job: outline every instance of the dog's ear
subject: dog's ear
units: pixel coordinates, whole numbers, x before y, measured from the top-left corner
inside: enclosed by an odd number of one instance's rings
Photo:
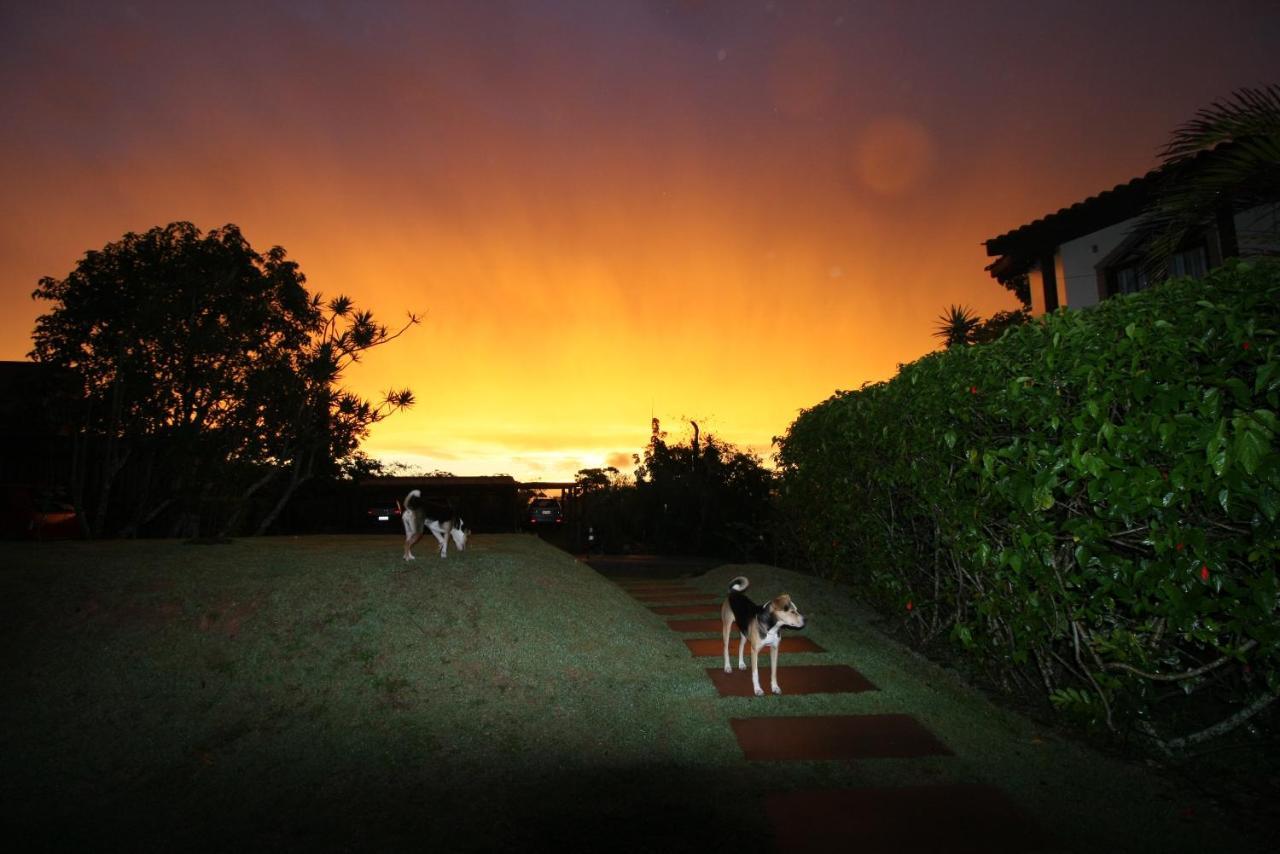
[[[791,603],[791,598],[789,594],[784,593],[774,599],[774,605],[777,609],[782,610],[786,609]]]

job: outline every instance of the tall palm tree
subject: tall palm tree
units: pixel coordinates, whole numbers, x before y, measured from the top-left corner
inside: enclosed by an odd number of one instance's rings
[[[953,304],[937,318],[938,323],[933,334],[937,337],[944,339],[947,348],[962,347],[973,342],[975,333],[981,321],[980,317],[974,313],[970,308]]]
[[[1221,217],[1229,217],[1236,211],[1280,198],[1280,84],[1258,89],[1242,88],[1225,100],[1201,109],[1194,118],[1177,128],[1162,153],[1166,178],[1139,226],[1151,236],[1146,261],[1149,279],[1164,278],[1170,258],[1189,236]]]

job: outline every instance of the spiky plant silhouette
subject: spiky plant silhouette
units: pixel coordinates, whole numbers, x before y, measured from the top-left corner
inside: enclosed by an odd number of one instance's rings
[[[973,342],[975,333],[981,321],[980,317],[974,313],[970,308],[953,304],[944,312],[938,316],[934,336],[943,339],[948,349],[955,347],[962,347]]]

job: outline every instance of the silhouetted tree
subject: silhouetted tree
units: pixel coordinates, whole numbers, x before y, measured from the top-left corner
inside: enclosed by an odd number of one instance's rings
[[[1030,312],[1024,307],[1013,311],[998,311],[990,317],[980,321],[973,331],[971,337],[972,343],[977,344],[989,343],[999,339],[1007,329],[1029,322],[1031,318]]]
[[[708,433],[687,444],[669,445],[657,419],[653,420],[650,440],[636,469],[636,488],[647,536],[663,551],[737,556],[746,559],[759,551],[769,527],[772,476],[757,456],[740,450]]]
[[[358,448],[371,426],[396,411],[411,406],[415,400],[408,389],[387,391],[377,405],[339,386],[345,369],[369,349],[390,342],[419,320],[411,314],[405,326],[393,333],[386,326],[376,323],[371,312],[357,311],[349,297],[337,296],[320,309],[320,324],[296,358],[295,381],[287,386],[291,393],[281,394],[279,386],[263,385],[247,410],[255,415],[251,433],[257,440],[252,460],[267,467],[267,474],[255,481],[254,488],[278,474],[288,474],[275,504],[259,523],[255,533],[264,534],[300,486],[318,475],[334,475]],[[275,420],[292,418],[292,428],[276,433],[261,431],[260,427]],[[321,298],[317,295],[312,302],[318,309]]]
[[[293,488],[321,465],[335,466],[352,455],[370,423],[413,402],[409,391],[389,392],[377,406],[337,387],[343,369],[364,350],[397,337],[341,297],[324,305],[305,289],[305,278],[280,246],[257,254],[233,224],[202,234],[192,223],[176,222],[87,252],[66,279],[42,278],[32,297],[53,304],[36,322],[31,358],[66,370],[79,381],[82,400],[77,509],[91,503],[92,534],[103,535],[109,516],[129,534],[194,495],[197,505],[185,508],[188,524],[195,525],[201,500],[229,484],[248,482],[241,502],[285,471],[293,471]],[[126,465],[130,472],[128,493],[112,498]],[[86,498],[87,483],[94,483],[95,498]]]
[[[1029,312],[1032,306],[1029,275],[1025,272],[1000,283],[1012,293],[1019,301],[1024,309]]]
[[[575,473],[575,481],[579,490],[583,546],[591,545],[586,541],[587,529],[593,529],[596,545],[606,552],[616,552],[635,539],[639,532],[638,515],[636,508],[636,490],[627,477],[621,474],[615,466],[599,468],[584,468]]]

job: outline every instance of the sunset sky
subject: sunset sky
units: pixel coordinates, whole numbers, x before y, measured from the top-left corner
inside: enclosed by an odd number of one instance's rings
[[[25,359],[39,305],[29,298],[40,275],[66,276],[85,251],[153,226],[188,219],[204,230],[235,222],[258,251],[280,244],[299,262],[313,291],[348,294],[392,325],[416,311],[425,322],[369,357],[345,379],[366,396],[407,384],[419,403],[376,427],[365,448],[375,456],[433,470],[562,480],[581,467],[615,464],[628,473],[656,415],[679,438],[689,417],[723,438],[766,455],[802,407],[876,379],[936,348],[934,318],[952,302],[987,314],[1016,304],[986,273],[982,241],[1149,170],[1173,127],[1236,88],[1280,82],[1280,11],[1275,2],[660,2],[257,3],[0,3],[0,359]]]

